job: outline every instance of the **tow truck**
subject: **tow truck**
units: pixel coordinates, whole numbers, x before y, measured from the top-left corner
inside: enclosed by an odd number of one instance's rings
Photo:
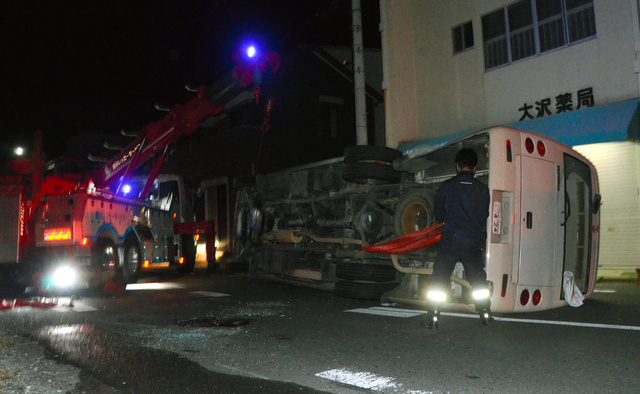
[[[213,226],[211,222],[196,222],[192,206],[188,201],[184,184],[179,177],[159,174],[170,147],[180,138],[192,136],[206,118],[220,114],[231,100],[252,86],[258,97],[263,72],[277,73],[281,57],[275,52],[261,52],[252,45],[234,52],[235,66],[211,85],[191,90],[196,94],[191,99],[170,109],[165,117],[142,128],[135,136],[135,140],[91,174],[73,174],[43,175],[41,132],[35,131],[33,157],[13,160],[7,164],[8,175],[0,177],[0,209],[4,217],[0,224],[0,275],[5,285],[21,291],[31,284],[37,292],[53,292],[87,286],[100,287],[112,279],[124,284],[136,282],[142,270],[155,267],[170,268],[183,272],[194,270],[196,250],[195,237],[206,236],[207,260],[210,265],[215,258]],[[265,110],[271,110],[273,103],[266,103]],[[145,175],[138,176],[143,165]]]

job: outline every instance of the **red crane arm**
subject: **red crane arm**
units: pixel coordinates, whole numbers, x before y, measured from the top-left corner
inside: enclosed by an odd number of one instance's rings
[[[224,105],[239,94],[243,92],[246,87],[254,81],[254,77],[269,67],[274,74],[279,69],[280,59],[278,53],[270,52],[261,61],[251,64],[238,63],[232,71],[226,74],[211,86],[200,86],[197,95],[185,103],[174,106],[167,116],[156,122],[149,124],[139,131],[138,136],[135,141],[114,158],[110,160],[91,177],[97,187],[102,188],[110,186],[115,188],[116,193],[123,181],[130,178],[136,169],[154,157],[158,157],[149,175],[147,183],[141,192],[139,197],[144,197],[148,192],[163,163],[167,148],[181,137],[193,135],[201,126],[201,122],[210,116],[216,116],[224,110]]]
[[[138,167],[157,156],[166,153],[166,148],[184,136],[191,136],[199,129],[202,121],[208,117],[217,115],[224,110],[224,106],[217,106],[209,103],[203,94],[205,87],[201,87],[197,96],[182,104],[176,105],[167,116],[156,122],[149,124],[139,131],[137,139],[117,156],[106,163],[93,177],[94,183],[99,187],[104,187],[115,184],[122,179],[128,179]],[[150,174],[150,178],[155,178],[157,174]]]

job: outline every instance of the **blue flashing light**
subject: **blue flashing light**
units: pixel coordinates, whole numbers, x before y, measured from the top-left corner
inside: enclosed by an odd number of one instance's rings
[[[254,58],[257,54],[257,50],[255,46],[253,45],[251,45],[247,47],[246,51],[245,51],[247,56],[250,58]]]
[[[122,191],[124,195],[126,195],[131,192],[131,186],[129,184],[125,184],[122,188]]]

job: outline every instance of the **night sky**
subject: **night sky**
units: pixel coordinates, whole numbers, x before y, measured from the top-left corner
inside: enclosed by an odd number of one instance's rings
[[[0,79],[0,113],[2,138],[0,156],[4,160],[17,144],[30,145],[34,130],[41,129],[44,137],[44,150],[48,159],[64,154],[69,139],[81,139],[93,135],[115,135],[122,129],[134,131],[164,116],[152,106],[157,102],[170,107],[193,96],[184,89],[185,84],[196,86],[209,83],[232,66],[230,53],[243,37],[256,37],[271,45],[271,50],[282,52],[304,43],[351,46],[351,0],[200,0],[151,1],[147,0],[72,1],[2,1],[0,5],[0,36],[2,52]],[[362,0],[365,47],[380,47],[378,0]]]

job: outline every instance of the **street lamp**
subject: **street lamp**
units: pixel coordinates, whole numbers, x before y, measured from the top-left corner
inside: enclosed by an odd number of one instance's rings
[[[14,154],[17,156],[23,156],[25,153],[25,149],[19,146],[14,149]]]

